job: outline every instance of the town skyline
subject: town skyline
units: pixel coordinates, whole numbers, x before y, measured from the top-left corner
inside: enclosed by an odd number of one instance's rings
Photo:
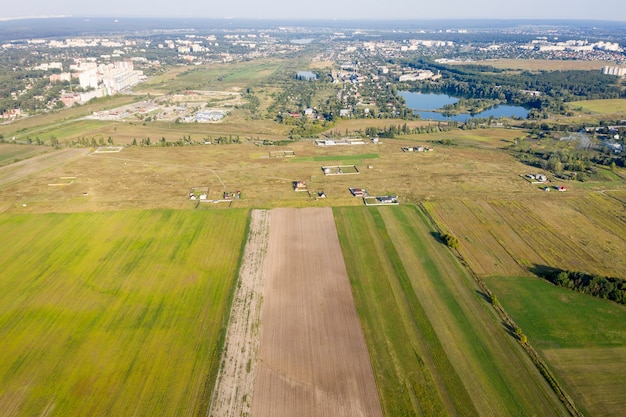
[[[0,20],[7,20],[27,18],[62,17],[161,18],[231,18],[273,20],[278,19],[313,20],[384,20],[455,19],[537,19],[626,21],[626,10],[615,0],[606,1],[601,8],[594,4],[577,0],[566,4],[560,0],[533,0],[509,5],[505,8],[495,6],[490,0],[477,0],[471,3],[457,0],[449,0],[444,3],[434,3],[418,4],[409,0],[397,0],[391,8],[378,2],[369,0],[359,3],[358,7],[351,3],[339,3],[328,0],[320,0],[314,3],[295,3],[282,0],[269,0],[262,2],[243,0],[215,4],[200,2],[196,0],[181,0],[175,3],[163,0],[128,2],[117,0],[110,0],[104,8],[101,4],[72,0],[66,1],[61,4],[34,0],[29,2],[13,3],[0,10]]]

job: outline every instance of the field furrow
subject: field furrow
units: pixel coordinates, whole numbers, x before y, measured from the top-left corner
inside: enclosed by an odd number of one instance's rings
[[[335,210],[338,225],[359,311],[362,317],[378,382],[384,401],[394,403],[384,408],[387,416],[414,413],[418,415],[564,415],[565,411],[545,382],[512,337],[505,332],[498,320],[480,296],[471,279],[443,244],[436,239],[434,229],[428,226],[426,218],[410,206],[374,209],[344,208]],[[388,377],[389,373],[413,379],[416,385],[425,384],[422,375],[429,375],[432,382],[429,389],[430,396],[417,397],[417,402],[408,401],[410,393]],[[382,360],[385,351],[400,352],[408,347],[415,351],[413,355],[390,355],[392,360]],[[373,315],[370,307],[379,304],[386,299],[390,307]],[[387,327],[388,322],[405,323],[409,325]],[[431,406],[443,401],[444,409],[437,410]],[[394,408],[395,403],[411,408]],[[381,286],[385,281],[397,284]],[[362,227],[371,222],[375,227]],[[379,249],[376,242],[383,242]]]
[[[301,415],[312,416],[382,416],[380,404],[365,342],[352,296],[331,209],[273,209],[270,215],[270,229],[261,328],[261,339],[251,416],[260,417],[270,416],[275,417]]]

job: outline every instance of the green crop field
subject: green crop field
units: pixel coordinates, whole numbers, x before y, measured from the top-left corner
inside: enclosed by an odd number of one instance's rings
[[[384,410],[386,416],[415,415],[512,415],[563,415],[565,411],[513,338],[504,329],[476,288],[470,276],[451,253],[435,236],[435,230],[422,213],[413,206],[375,208],[335,208],[335,218],[358,311],[361,317]]]
[[[219,342],[227,314],[247,219],[247,210],[203,211],[154,210],[67,214],[0,215],[0,236],[12,237],[0,240],[0,353],[0,408],[2,416],[192,416],[205,415],[212,384],[219,361]]]
[[[620,416],[626,407],[626,392],[623,388],[626,384],[626,307],[606,300],[598,299],[555,286],[538,278],[520,277],[494,277],[485,280],[501,302],[528,336],[529,340],[546,358],[575,400],[589,415]]]

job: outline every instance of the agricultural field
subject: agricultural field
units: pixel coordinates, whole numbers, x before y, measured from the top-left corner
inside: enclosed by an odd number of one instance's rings
[[[623,255],[626,250],[626,216],[623,209],[623,203],[602,193],[589,193],[583,196],[574,197],[563,195],[547,197],[541,194],[531,199],[474,201],[465,199],[431,202],[425,204],[442,229],[458,237],[461,254],[475,273],[482,276],[499,275],[528,275],[543,267],[549,267],[575,271],[585,271],[602,275],[621,276],[626,269],[626,259]]]
[[[0,167],[34,157],[43,153],[49,152],[50,148],[38,146],[15,145],[9,144],[0,145]]]
[[[247,210],[203,211],[142,210],[93,213],[0,215],[0,235],[13,237],[0,240],[0,262],[2,266],[0,285],[0,408],[5,417],[43,415],[50,417],[75,415],[106,416],[118,415],[153,416],[205,415],[220,356],[219,343],[227,314],[247,221]]]
[[[621,416],[626,406],[626,371],[626,307],[606,300],[598,299],[555,286],[538,278],[493,276],[486,279],[487,284],[497,295],[502,304],[526,333],[530,341],[547,360],[579,407],[589,416]]]
[[[368,357],[368,351],[355,307],[331,208],[287,209],[271,209],[266,265],[258,365],[254,388],[251,415],[258,417],[284,417],[297,415],[316,416],[382,416],[376,385]]]
[[[16,184],[32,176],[37,176],[44,172],[47,172],[63,166],[68,163],[84,157],[89,152],[85,149],[65,149],[52,151],[48,148],[41,147],[42,152],[38,152],[38,155],[27,159],[11,163],[0,167],[0,189]],[[50,177],[51,181],[48,183],[56,183],[57,177]],[[5,145],[0,145],[0,150],[4,148]],[[16,186],[18,190],[20,186]]]
[[[186,90],[224,90],[233,89],[238,92],[243,84],[253,87],[265,81],[279,70],[287,62],[277,59],[251,61],[235,63],[214,64],[195,68],[183,67],[156,77],[134,88],[138,92],[156,94],[179,92]]]
[[[335,219],[357,307],[364,328],[385,416],[416,415],[456,415],[471,416],[566,415],[566,411],[512,336],[506,332],[469,274],[437,237],[437,232],[420,210],[413,206],[375,208],[334,208]]]
[[[249,208],[332,208],[376,383],[382,407],[383,416],[424,415],[492,416],[565,415],[565,410],[513,336],[507,332],[471,275],[485,279],[581,409],[588,415],[618,416],[625,404],[624,308],[548,285],[533,276],[545,266],[623,277],[626,266],[625,170],[603,170],[601,180],[567,183],[568,193],[544,192],[519,176],[539,169],[521,164],[504,149],[528,133],[505,124],[485,128],[410,135],[366,145],[321,147],[308,139],[288,141],[289,126],[262,117],[294,72],[310,68],[309,57],[179,68],[139,85],[134,96],[121,96],[0,126],[3,138],[57,140],[63,145],[84,139],[90,144],[58,150],[48,146],[0,145],[0,225],[0,259],[3,269],[0,285],[0,352],[0,408],[10,415],[205,415],[219,360],[220,330],[227,316]],[[246,96],[248,87],[261,101],[256,116],[242,105],[217,124],[138,121],[101,121],[80,119],[92,113],[187,89],[227,91]],[[341,263],[326,253],[330,231],[326,217],[315,230],[308,220],[274,223],[294,245],[274,241],[285,253],[300,245],[317,254],[288,257],[304,273],[321,272],[320,259]],[[338,120],[325,134],[331,137],[357,135],[367,128],[404,124],[401,119]],[[348,189],[365,188],[373,195],[398,195],[401,207],[366,208]],[[495,63],[514,70],[582,69],[583,61],[524,62]],[[625,113],[621,101],[576,102],[586,113],[576,123],[601,114]],[[189,199],[190,190],[205,190],[210,201],[232,192],[239,196],[226,206]],[[360,175],[324,175],[320,166],[355,164]],[[440,230],[458,236],[461,261],[438,240]],[[292,346],[291,338],[275,331],[274,345],[263,347],[264,358],[278,361],[271,350],[277,345]],[[299,297],[331,305],[331,301],[307,287],[294,289]],[[107,142],[124,146],[120,153],[93,153],[93,142]],[[433,152],[403,153],[402,146],[433,146]],[[318,382],[327,382],[307,364],[296,364]],[[270,153],[289,149],[294,158],[270,158]],[[304,181],[311,194],[294,192],[296,181]],[[324,321],[310,334],[329,336]],[[255,405],[268,415],[270,396]],[[426,121],[407,121],[411,128],[433,123]],[[277,251],[272,261],[277,269],[283,261]],[[183,138],[194,144],[172,146]],[[273,312],[286,320],[290,313]],[[329,342],[327,356],[335,353]],[[140,145],[148,137],[152,146]],[[361,358],[359,368],[370,364]]]

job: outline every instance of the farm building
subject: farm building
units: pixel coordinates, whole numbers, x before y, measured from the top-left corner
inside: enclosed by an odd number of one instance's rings
[[[375,198],[381,203],[384,204],[396,204],[398,203],[398,199],[397,196],[379,196]]]
[[[367,143],[364,140],[359,138],[343,138],[337,141],[330,139],[318,139],[314,141],[317,146],[322,146],[355,145],[363,145]]]
[[[306,182],[299,180],[297,181],[293,181],[292,185],[294,189],[294,191],[307,191],[307,186]]]
[[[321,168],[324,175],[339,175],[360,174],[359,169],[354,165],[342,165],[338,166],[322,166]]]
[[[362,188],[349,188],[349,190],[354,197],[363,197],[368,195],[366,189]]]
[[[416,147],[403,147],[401,148],[403,152],[426,152],[433,151],[433,149],[432,147],[428,147],[418,146]]]
[[[363,199],[364,204],[369,206],[386,205],[399,205],[399,200],[397,196],[388,195],[386,196],[380,196],[370,197],[364,196]]]

